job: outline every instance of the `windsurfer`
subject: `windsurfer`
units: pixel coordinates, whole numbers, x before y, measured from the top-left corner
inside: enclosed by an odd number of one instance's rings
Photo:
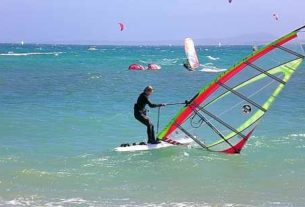
[[[149,97],[153,92],[154,90],[152,86],[146,86],[144,90],[139,96],[137,100],[137,102],[134,106],[134,116],[136,119],[147,127],[148,143],[153,144],[157,144],[161,142],[157,141],[155,137],[154,126],[149,118],[146,113],[147,110],[145,108],[146,105],[149,105],[149,107],[154,108],[159,107],[167,105],[163,103],[161,104],[154,104],[150,102]]]

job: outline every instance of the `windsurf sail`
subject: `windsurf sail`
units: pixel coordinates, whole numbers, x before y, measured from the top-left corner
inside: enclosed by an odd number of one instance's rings
[[[268,110],[275,99],[280,93],[291,76],[301,64],[304,58],[304,52],[302,46],[298,40],[298,36],[305,27],[304,26],[259,49],[243,59],[218,77],[209,85],[201,89],[178,113],[158,135],[158,139],[174,144],[179,145],[179,138],[183,137],[193,139],[198,145],[207,150],[228,153],[239,153],[245,145],[261,119]]]
[[[193,40],[190,38],[186,38],[184,42],[185,52],[188,62],[189,67],[186,67],[190,70],[194,70],[200,66],[199,62],[195,48],[195,46]]]

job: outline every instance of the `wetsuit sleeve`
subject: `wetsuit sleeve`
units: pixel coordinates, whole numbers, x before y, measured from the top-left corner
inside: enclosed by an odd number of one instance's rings
[[[160,105],[162,104],[157,104],[151,103],[149,99],[147,97],[146,99],[146,103],[150,106],[148,107],[154,108],[162,106]]]

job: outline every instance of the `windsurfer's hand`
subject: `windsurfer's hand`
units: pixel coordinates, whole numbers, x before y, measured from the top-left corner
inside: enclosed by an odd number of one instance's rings
[[[168,104],[164,103],[161,103],[160,106],[166,106]]]

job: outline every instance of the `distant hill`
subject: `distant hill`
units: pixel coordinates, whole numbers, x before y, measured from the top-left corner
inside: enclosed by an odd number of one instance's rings
[[[220,41],[222,45],[244,45],[263,44],[267,43],[275,39],[276,39],[276,37],[270,34],[264,34],[261,33],[257,34],[247,34],[233,37],[219,38],[203,38],[199,39],[193,38],[195,42],[196,45],[218,45]],[[78,43],[83,44],[91,44],[112,45],[183,45],[184,39],[183,37],[181,40],[171,40],[149,41],[151,40],[143,41],[120,41],[122,42],[114,41],[77,41]],[[68,43],[71,44],[72,42]]]
[[[199,40],[193,39],[195,40],[197,45],[218,45],[218,44],[220,41],[222,45],[247,45],[260,44],[264,44],[272,41],[278,38],[270,34],[264,33],[259,33],[257,34],[247,34],[233,37],[221,38],[215,39],[217,38],[211,39],[197,39]]]

